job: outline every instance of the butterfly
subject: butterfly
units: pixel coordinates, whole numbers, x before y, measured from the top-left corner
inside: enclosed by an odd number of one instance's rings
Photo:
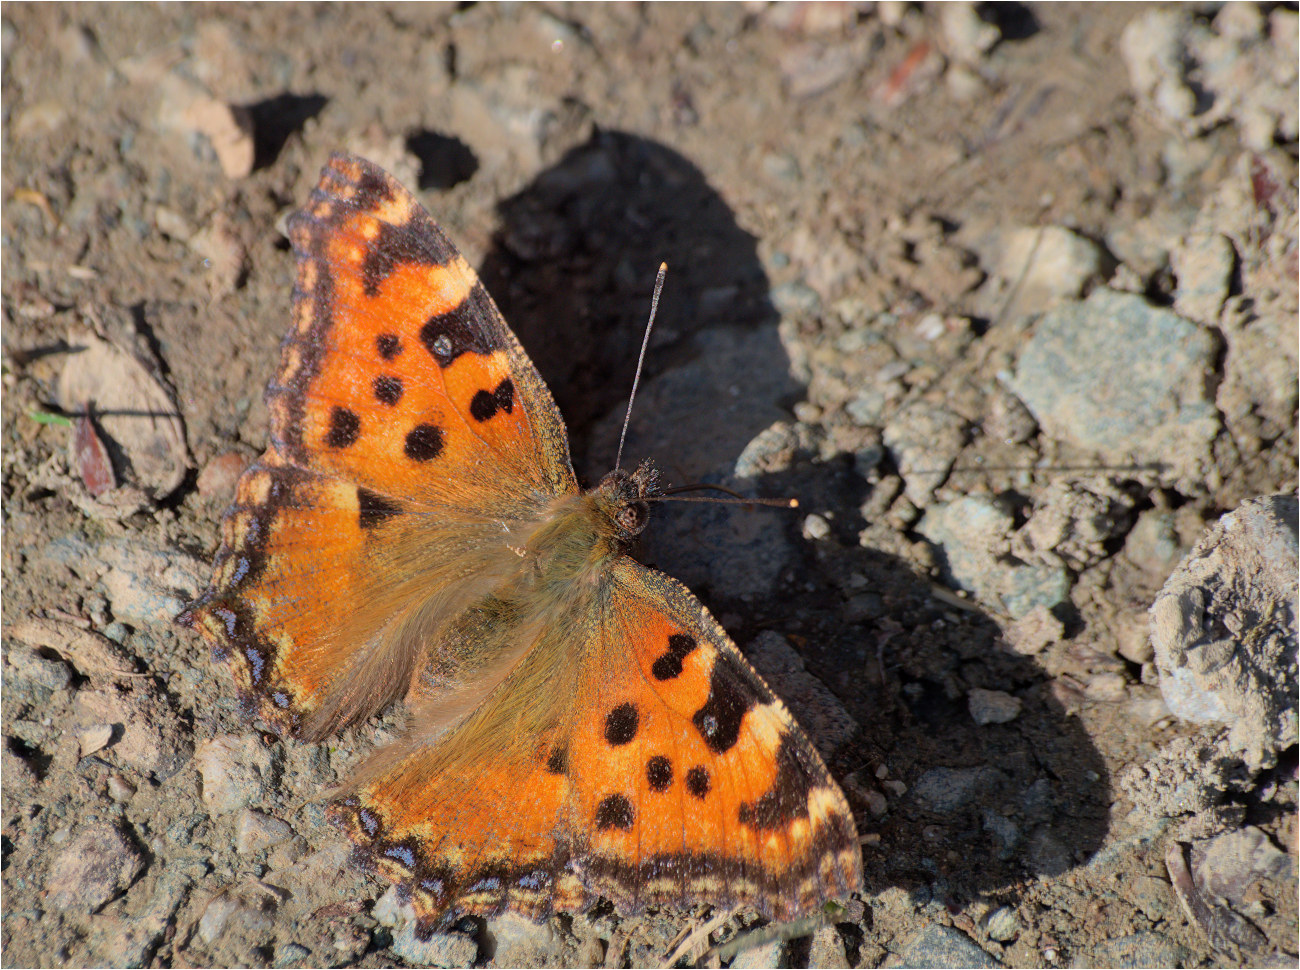
[[[468,914],[515,912],[534,919],[587,909],[603,896],[625,915],[653,906],[750,906],[772,919],[790,920],[861,887],[861,851],[850,807],[805,734],[704,606],[679,582],[636,561],[630,553],[659,491],[653,465],[614,471],[585,493],[576,484],[563,420],[546,386],[469,264],[410,193],[379,166],[338,153],[329,160],[307,206],[287,223],[297,262],[291,325],[267,393],[270,447],[243,475],[225,518],[210,585],[177,621],[199,631],[232,672],[246,712],[286,735],[317,742],[404,699],[409,712],[405,733],[366,760],[330,802],[329,816],[355,844],[355,860],[389,878],[413,905],[421,937]]]

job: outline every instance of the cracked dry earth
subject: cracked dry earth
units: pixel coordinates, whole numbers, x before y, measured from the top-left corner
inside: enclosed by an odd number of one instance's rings
[[[1294,711],[1270,716],[1269,695],[1223,698],[1257,682],[1189,681],[1153,650],[1148,607],[1226,512],[1257,516],[1294,577],[1297,335],[1296,12],[1289,6],[783,4],[7,5],[3,19],[3,947],[6,966],[651,966],[666,959],[711,966],[1296,965],[1296,745]],[[770,930],[749,913],[658,912],[623,920],[607,907],[540,925],[476,920],[422,943],[384,883],[349,867],[344,839],[324,821],[320,796],[401,725],[398,711],[317,746],[282,740],[240,718],[229,675],[171,618],[203,584],[235,478],[267,442],[266,385],[287,323],[292,260],[281,228],[338,148],[368,156],[411,186],[479,271],[558,400],[586,482],[610,468],[655,267],[671,265],[627,453],[656,458],[670,478],[801,500],[799,513],[700,506],[657,511],[642,557],[690,585],[796,714],[842,784],[864,838],[865,891],[813,924]],[[1295,686],[1295,613],[1284,596],[1241,624],[1231,586],[1213,642],[1272,658],[1261,677]]]

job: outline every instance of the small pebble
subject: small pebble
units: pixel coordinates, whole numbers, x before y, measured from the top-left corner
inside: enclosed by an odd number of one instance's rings
[[[137,789],[123,776],[119,774],[109,775],[106,785],[110,798],[119,803],[127,803],[136,793]]]
[[[311,956],[311,951],[306,947],[296,943],[285,943],[275,949],[273,966],[278,967],[286,967],[304,961]]]
[[[102,724],[89,728],[81,733],[78,740],[81,759],[108,746],[112,738],[113,730],[111,725]]]
[[[284,841],[293,835],[293,829],[288,823],[263,813],[246,809],[241,815],[237,824],[236,847],[241,854],[251,854]]]
[[[822,409],[817,405],[806,401],[802,401],[795,404],[793,408],[794,415],[798,421],[807,424],[813,424],[820,420],[823,414]]]
[[[973,688],[968,695],[968,705],[970,713],[975,722],[982,726],[1007,723],[1015,719],[1020,713],[1023,707],[1023,702],[1013,695],[1002,691]]]
[[[822,516],[814,513],[807,516],[804,522],[802,532],[805,539],[814,540],[819,540],[827,538],[831,531],[829,522]]]
[[[255,159],[255,147],[252,116],[246,108],[210,98],[198,97],[180,115],[187,126],[208,138],[225,175],[232,179],[243,178],[252,172]]]
[[[1011,907],[1002,907],[993,911],[986,919],[986,930],[990,938],[999,942],[1006,943],[1016,938],[1021,928],[1015,909]]]
[[[233,494],[237,481],[249,464],[248,459],[243,454],[236,452],[228,452],[209,461],[199,474],[196,483],[199,494],[205,498],[227,498]]]
[[[873,817],[882,817],[888,810],[888,802],[884,795],[875,789],[863,788],[860,793],[867,804],[868,810]]]
[[[1127,690],[1127,678],[1122,674],[1114,672],[1101,672],[1090,677],[1085,688],[1085,695],[1093,701],[1113,703],[1123,699]]]

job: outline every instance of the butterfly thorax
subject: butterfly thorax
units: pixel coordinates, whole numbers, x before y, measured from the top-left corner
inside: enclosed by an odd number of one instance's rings
[[[607,474],[598,485],[585,493],[566,495],[552,505],[530,537],[523,552],[535,587],[549,602],[562,599],[599,582],[612,560],[627,554],[649,522],[648,500],[656,491],[657,470],[647,461],[630,473],[619,470]]]

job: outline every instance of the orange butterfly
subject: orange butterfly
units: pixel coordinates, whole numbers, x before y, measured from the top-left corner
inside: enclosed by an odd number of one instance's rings
[[[602,895],[626,915],[652,904],[750,905],[773,919],[791,919],[861,887],[861,852],[849,806],[806,736],[701,603],[674,579],[637,563],[627,552],[646,524],[657,476],[650,464],[609,474],[591,492],[578,489],[562,420],[548,390],[473,271],[411,194],[380,168],[355,156],[334,155],[307,207],[288,224],[298,266],[291,328],[283,343],[279,372],[268,387],[271,447],[244,475],[225,519],[211,585],[179,619],[200,631],[233,672],[248,711],[287,734],[318,741],[404,698],[411,712],[405,735],[367,760],[329,809],[356,846],[361,860],[386,875],[414,905],[422,936],[464,914],[515,911],[533,918],[586,908]]]

